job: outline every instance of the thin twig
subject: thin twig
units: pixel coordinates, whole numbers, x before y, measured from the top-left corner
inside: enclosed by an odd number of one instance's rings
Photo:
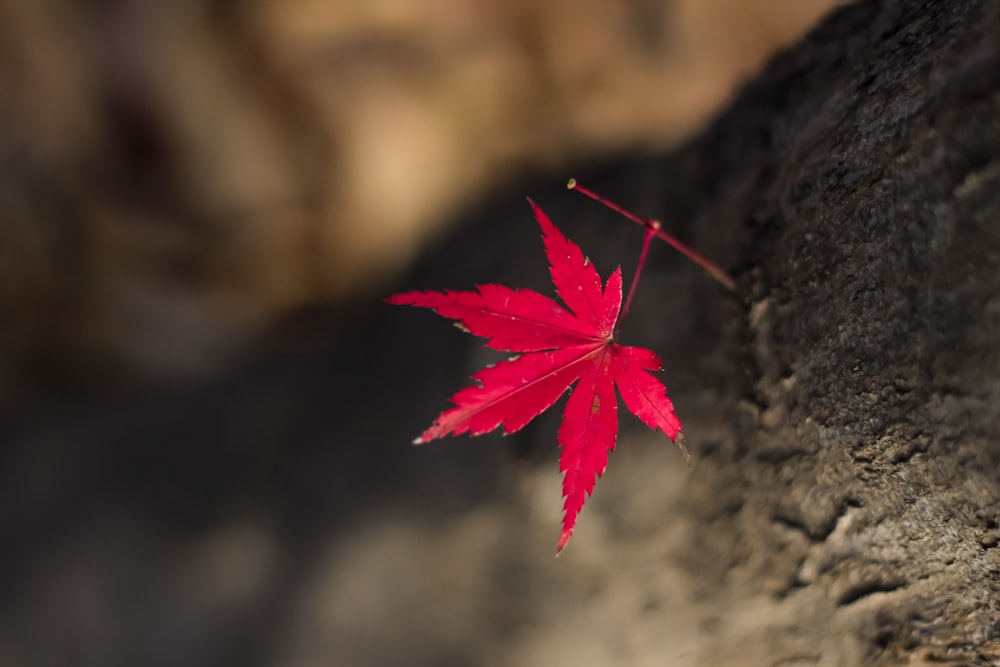
[[[736,291],[736,281],[717,265],[661,229],[659,222],[642,218],[598,194],[578,184],[575,179],[570,179],[567,185],[568,189],[575,190],[595,200],[647,229],[647,235],[652,228],[652,234],[669,244],[688,258],[700,266],[714,279],[731,291]]]

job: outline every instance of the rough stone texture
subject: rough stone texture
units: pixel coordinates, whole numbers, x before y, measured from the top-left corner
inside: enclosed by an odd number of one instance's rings
[[[886,660],[918,653],[930,659],[979,662],[1000,659],[999,555],[995,548],[1000,495],[997,465],[1000,452],[1000,85],[1000,8],[994,3],[865,2],[842,11],[791,53],[781,56],[708,135],[690,149],[705,166],[694,189],[709,195],[694,210],[726,229],[743,229],[741,291],[747,312],[742,364],[748,381],[743,406],[756,424],[726,456],[736,462],[732,482],[744,490],[742,508],[732,521],[736,539],[715,548],[744,554],[745,563],[772,553],[747,574],[775,579],[774,592],[804,610],[830,607],[817,621],[860,638],[866,656]]]
[[[655,248],[622,340],[658,350],[696,462],[690,473],[670,444],[630,422],[565,554],[553,561],[559,508],[554,411],[514,438],[454,439],[414,449],[406,446],[473,370],[489,359],[474,341],[426,313],[371,304],[277,332],[258,358],[216,381],[171,387],[91,390],[87,403],[50,401],[10,422],[0,465],[0,663],[7,665],[408,665],[700,665],[709,666],[990,665],[1000,660],[1000,110],[1000,6],[990,0],[945,3],[891,0],[846,7],[768,69],[703,136],[674,153],[572,175],[642,213],[654,215],[737,274],[740,290],[730,296],[662,247]],[[429,253],[404,282],[407,287],[456,288],[493,280],[547,289],[542,252],[522,194],[531,193],[605,274],[620,261],[628,273],[639,248],[636,228],[555,187],[532,182],[465,214],[468,224]]]

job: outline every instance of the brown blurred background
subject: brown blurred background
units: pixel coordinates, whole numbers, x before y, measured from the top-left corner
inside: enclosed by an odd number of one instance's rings
[[[773,0],[667,0],[510,2],[493,0],[291,0],[152,2],[121,0],[7,0],[0,5],[0,282],[0,376],[12,376],[27,359],[98,360],[100,364],[171,374],[214,367],[281,315],[308,304],[334,304],[354,295],[372,294],[463,206],[527,170],[567,173],[607,155],[666,149],[702,126],[742,80],[752,75],[775,49],[792,42],[835,3],[831,0],[790,3]]]
[[[178,666],[471,665],[744,664],[739,637],[750,636],[769,603],[750,601],[727,631],[735,644],[715,646],[715,610],[695,612],[699,590],[668,564],[697,526],[685,519],[682,459],[647,434],[622,447],[612,464],[620,472],[589,505],[569,553],[557,563],[550,557],[558,523],[558,478],[552,460],[511,459],[500,439],[456,440],[417,449],[407,444],[483,359],[461,354],[436,321],[375,306],[405,269],[436,247],[436,260],[461,263],[465,282],[426,286],[462,288],[498,277],[474,255],[448,257],[448,239],[469,225],[471,245],[496,256],[522,246],[538,277],[545,272],[528,220],[508,242],[500,207],[490,228],[475,228],[466,212],[492,206],[492,195],[533,179],[562,182],[612,158],[664,152],[699,130],[776,50],[795,41],[837,2],[758,0],[519,0],[187,0],[3,0],[0,4],[0,601],[0,665],[11,667],[134,665]],[[707,442],[724,430],[697,381],[706,371],[693,366],[671,376],[671,389],[688,396],[684,425]],[[670,313],[677,287],[663,288],[652,271],[644,296]],[[551,418],[513,446],[553,450]],[[323,314],[288,327],[305,308]],[[527,285],[514,264],[503,279]]]

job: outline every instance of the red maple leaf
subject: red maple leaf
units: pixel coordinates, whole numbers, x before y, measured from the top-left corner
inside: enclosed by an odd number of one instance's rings
[[[616,387],[627,409],[652,429],[660,429],[675,442],[681,428],[663,384],[649,372],[662,370],[661,359],[649,349],[619,345],[616,341],[622,302],[622,275],[618,267],[603,287],[598,273],[577,245],[567,239],[533,201],[529,200],[543,233],[544,244],[556,293],[565,305],[531,290],[488,284],[469,292],[410,292],[388,298],[388,303],[426,307],[447,318],[456,319],[468,332],[488,339],[487,347],[521,354],[515,358],[480,370],[473,377],[477,384],[461,390],[451,398],[456,407],[444,411],[414,443],[421,444],[449,434],[481,435],[502,425],[506,434],[514,433],[552,405],[573,383],[577,383],[566,405],[557,443],[562,447],[559,469],[563,472],[564,518],[557,551],[561,551],[570,539],[580,510],[607,466],[609,452],[615,449],[618,430]]]

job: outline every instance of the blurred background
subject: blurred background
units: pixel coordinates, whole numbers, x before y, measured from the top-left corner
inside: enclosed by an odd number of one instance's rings
[[[416,312],[385,313],[379,300],[404,286],[460,289],[496,278],[545,290],[545,268],[523,195],[554,199],[565,180],[632,156],[661,155],[697,132],[775,51],[796,41],[838,2],[743,0],[280,0],[2,0],[0,18],[0,666],[409,665],[661,664],[665,654],[686,663],[723,664],[722,648],[688,644],[720,630],[691,612],[698,590],[668,565],[686,534],[683,460],[646,433],[635,438],[654,443],[642,455],[616,454],[619,486],[593,499],[565,558],[551,560],[559,519],[558,477],[551,456],[532,453],[535,438],[550,450],[557,422],[547,419],[519,439],[456,440],[417,449],[407,445],[484,360],[444,325]],[[674,382],[690,394],[688,427],[712,411],[694,370]],[[708,441],[726,431],[706,416],[702,434]],[[645,481],[656,491],[638,498],[627,493]],[[608,579],[628,570],[628,584]]]

